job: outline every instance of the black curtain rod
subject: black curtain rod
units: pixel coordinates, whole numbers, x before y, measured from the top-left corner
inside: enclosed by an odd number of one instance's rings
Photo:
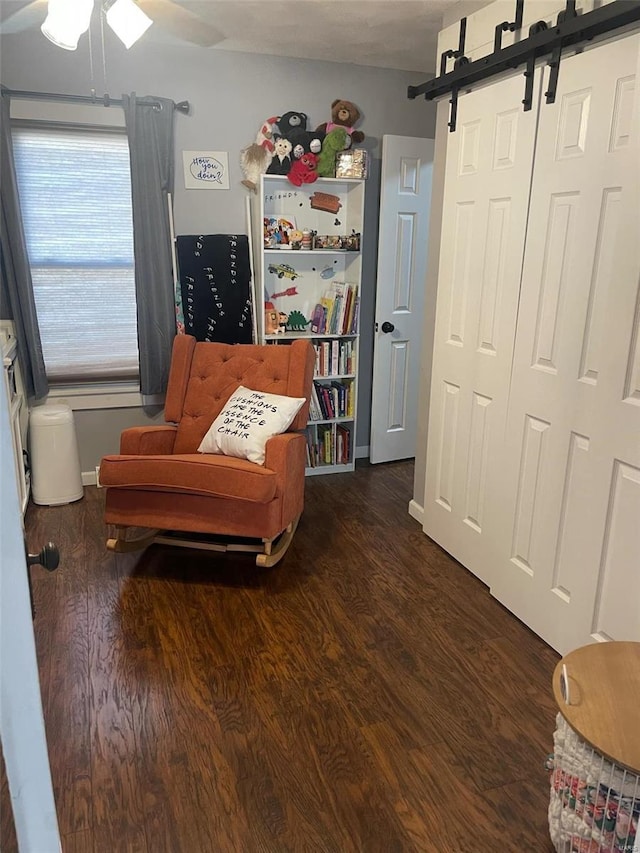
[[[2,86],[2,92],[17,98],[40,100],[46,100],[76,103],[83,103],[97,105],[101,105],[105,107],[116,106],[123,106],[123,99],[111,98],[107,93],[101,97],[89,95],[59,94],[55,93],[12,90]],[[174,109],[184,114],[188,114],[190,110],[190,105],[188,101],[182,101],[174,104]],[[159,108],[161,106],[159,102],[151,99],[145,102],[150,106]]]

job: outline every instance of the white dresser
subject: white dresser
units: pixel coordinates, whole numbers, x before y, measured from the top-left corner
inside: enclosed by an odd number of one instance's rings
[[[28,412],[18,360],[17,345],[12,322],[2,320],[0,324],[0,342],[2,350],[3,364],[3,386],[8,399],[13,445],[16,476],[23,515],[26,510],[30,487],[30,475],[25,452],[28,421]]]

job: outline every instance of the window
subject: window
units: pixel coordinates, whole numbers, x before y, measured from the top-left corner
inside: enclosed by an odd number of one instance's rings
[[[124,131],[28,125],[13,128],[14,156],[24,225],[47,376],[51,382],[70,383],[131,379],[138,376],[138,361],[130,171],[127,137]]]

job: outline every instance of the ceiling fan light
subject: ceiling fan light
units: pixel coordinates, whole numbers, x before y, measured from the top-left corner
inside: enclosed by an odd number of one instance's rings
[[[57,46],[67,50],[76,50],[81,35],[89,29],[94,0],[49,0],[47,17],[41,26],[41,30],[45,37]]]
[[[143,35],[153,22],[132,0],[116,0],[106,12],[106,20],[113,31],[128,49]]]

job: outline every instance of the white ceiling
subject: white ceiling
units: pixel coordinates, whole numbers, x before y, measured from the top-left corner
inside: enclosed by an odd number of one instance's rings
[[[454,7],[461,0],[162,0],[177,5],[218,30],[223,38],[215,46],[208,48],[350,63],[419,72],[435,72],[437,35],[442,26],[443,12],[450,18]],[[3,33],[39,26],[46,13],[46,3],[42,0],[25,4],[24,0],[2,0]],[[176,41],[159,20],[143,38],[157,41]],[[465,13],[469,6],[469,0],[465,0]],[[480,0],[477,5],[483,5],[487,0]]]
[[[434,71],[436,44],[444,10],[457,0],[220,0],[179,0],[181,5],[218,27],[227,38],[216,47],[228,50],[283,55],[299,58],[316,59],[414,71]]]

